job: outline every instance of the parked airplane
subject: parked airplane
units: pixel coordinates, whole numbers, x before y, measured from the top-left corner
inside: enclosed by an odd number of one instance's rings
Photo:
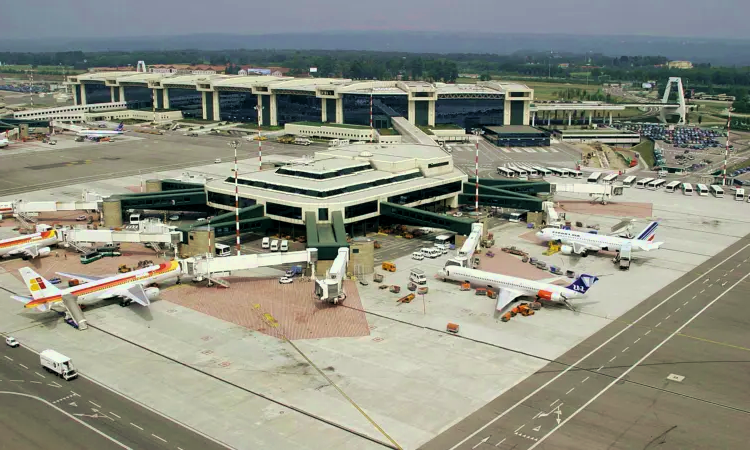
[[[573,309],[568,300],[582,297],[594,283],[598,281],[598,277],[590,275],[582,274],[571,284],[567,286],[562,286],[510,276],[498,274],[456,266],[448,266],[438,272],[438,276],[446,280],[450,280],[462,282],[469,282],[472,286],[485,287],[499,290],[496,310],[500,311],[517,298],[523,296],[528,296],[543,300],[564,304]]]
[[[121,305],[125,306],[133,301],[144,306],[148,306],[152,300],[158,297],[160,290],[156,287],[145,287],[155,283],[164,282],[177,278],[178,282],[181,271],[179,262],[174,261],[148,267],[130,272],[107,277],[99,277],[58,272],[61,276],[77,279],[86,283],[65,289],[59,289],[28,267],[21,268],[19,272],[33,297],[17,296],[12,296],[13,299],[23,302],[26,308],[36,308],[42,311],[48,310],[51,305],[61,302],[63,295],[70,294],[77,298],[79,304],[91,303],[104,299],[119,297],[123,299]]]
[[[124,134],[124,124],[121,122],[115,130],[107,130],[85,129],[80,131],[75,135],[79,137],[94,138],[99,138],[120,135]]]
[[[0,138],[0,148],[2,148],[7,147],[10,143],[10,141],[6,138]]]
[[[545,242],[550,241],[558,241],[562,243],[561,252],[568,255],[573,253],[585,257],[590,252],[597,252],[601,250],[619,252],[625,246],[630,245],[632,251],[649,251],[659,249],[665,242],[652,242],[655,238],[655,233],[658,226],[658,222],[652,222],[638,235],[632,239],[615,236],[602,235],[578,231],[566,230],[555,228],[546,228],[536,233],[537,237]]]
[[[0,240],[0,258],[20,255],[25,258],[34,258],[48,255],[51,251],[50,245],[58,245],[60,238],[56,230],[49,230],[28,235],[8,239]]]

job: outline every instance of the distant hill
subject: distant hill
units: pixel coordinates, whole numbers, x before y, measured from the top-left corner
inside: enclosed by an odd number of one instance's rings
[[[699,63],[728,66],[750,66],[750,40],[740,40],[630,36],[584,36],[562,35],[435,32],[369,31],[361,32],[293,33],[256,35],[222,34],[207,34],[199,35],[74,39],[69,38],[51,39],[0,40],[0,51],[32,52],[81,50],[85,52],[108,51],[175,50],[185,49],[214,50],[246,48],[251,49],[300,49],[394,51],[425,53],[482,53],[509,54],[520,51],[549,51],[575,53],[593,52],[611,56],[660,55],[673,60],[688,60]]]

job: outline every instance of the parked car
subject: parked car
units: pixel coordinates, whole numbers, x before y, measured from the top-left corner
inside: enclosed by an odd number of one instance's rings
[[[279,283],[282,284],[288,284],[293,283],[293,279],[289,277],[285,276],[279,279]]]
[[[83,215],[79,215],[81,216],[76,217],[76,221],[85,221],[87,220],[87,216]]]
[[[62,282],[61,278],[57,277],[55,277],[48,280],[53,284],[58,284]]]
[[[216,158],[214,161],[214,163],[221,163],[221,159],[220,158]]]
[[[19,347],[19,342],[13,337],[10,336],[5,339],[6,345],[7,345],[13,348]]]
[[[178,215],[172,215],[171,217],[170,215],[168,219],[171,221],[176,221],[180,220],[180,216]]]

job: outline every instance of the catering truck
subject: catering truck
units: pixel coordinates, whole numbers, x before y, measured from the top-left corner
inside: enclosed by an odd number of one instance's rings
[[[53,350],[45,350],[40,353],[40,361],[43,368],[49,372],[53,373],[68,381],[78,376],[78,374],[74,367],[70,358]]]

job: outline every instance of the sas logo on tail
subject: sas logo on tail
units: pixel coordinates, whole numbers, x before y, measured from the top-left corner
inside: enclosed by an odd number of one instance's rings
[[[47,287],[46,286],[43,280],[44,279],[37,277],[39,278],[31,279],[30,282],[30,291],[35,292],[33,291],[43,290]]]

